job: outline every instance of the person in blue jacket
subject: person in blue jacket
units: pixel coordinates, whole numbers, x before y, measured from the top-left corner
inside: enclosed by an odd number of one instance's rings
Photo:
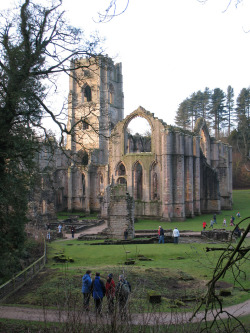
[[[83,303],[85,311],[89,311],[89,304],[91,292],[92,279],[91,278],[91,271],[89,270],[87,270],[85,275],[82,278],[82,287],[83,299]]]
[[[100,278],[100,274],[101,273],[97,272],[96,273],[95,279],[92,282],[92,288],[91,286],[92,291],[92,295],[93,295],[96,312],[96,314],[100,314],[101,316],[102,307],[102,303],[104,295],[105,297],[106,289],[104,283]]]

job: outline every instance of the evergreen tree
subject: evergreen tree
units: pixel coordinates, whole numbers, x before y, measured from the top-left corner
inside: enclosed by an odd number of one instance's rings
[[[250,156],[250,88],[246,89],[247,88],[243,88],[240,92],[239,96],[237,97],[237,101],[236,112],[237,116],[238,126],[237,130],[238,134],[237,139],[238,137],[238,146],[244,160],[249,160]]]
[[[228,128],[228,136],[229,136],[231,132],[231,128],[233,124],[234,116],[234,89],[229,85],[227,89],[226,98],[226,113],[225,115],[227,119],[226,120]]]
[[[211,96],[211,102],[210,117],[212,120],[212,124],[215,134],[215,136],[218,140],[220,136],[220,130],[224,127],[225,117],[225,104],[224,106],[225,99],[225,95],[223,91],[219,88],[215,88]]]
[[[175,121],[176,125],[185,129],[190,129],[190,123],[191,125],[190,116],[190,103],[189,99],[186,99],[180,104],[176,113]]]

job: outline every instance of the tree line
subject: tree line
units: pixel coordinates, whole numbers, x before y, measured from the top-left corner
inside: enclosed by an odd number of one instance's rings
[[[236,99],[235,98],[234,89],[229,85],[226,92],[219,88],[211,90],[207,87],[202,91],[194,92],[180,104],[176,113],[175,121],[176,125],[185,129],[193,131],[197,119],[203,117],[206,121],[208,127],[217,140],[219,139],[233,146],[233,182],[235,188],[241,188],[246,186],[250,186],[250,179],[249,175],[250,167],[250,113],[250,87],[241,89]]]
[[[249,125],[250,88],[242,88],[235,101],[234,89],[229,85],[226,92],[219,88],[211,90],[207,87],[202,91],[192,93],[190,97],[186,98],[183,102],[181,102],[176,113],[175,121],[176,125],[189,130],[193,130],[195,123],[198,118],[203,117],[207,122],[209,128],[213,130],[214,136],[218,139],[225,136],[229,136],[234,129],[242,129]]]

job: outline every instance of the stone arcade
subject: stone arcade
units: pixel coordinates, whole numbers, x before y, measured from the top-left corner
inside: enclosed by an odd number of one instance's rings
[[[84,71],[75,68],[72,62],[72,74],[70,80],[68,126],[74,126],[75,130],[72,137],[68,136],[66,150],[71,152],[73,159],[70,163],[58,152],[54,166],[55,210],[84,211],[102,211],[103,216],[108,213],[104,206],[109,204],[105,190],[110,184],[120,184],[124,185],[128,194],[134,198],[134,213],[136,217],[153,217],[168,221],[175,220],[183,221],[188,217],[205,213],[219,213],[221,209],[232,209],[232,152],[231,147],[211,137],[204,120],[199,118],[193,132],[183,130],[169,125],[141,107],[134,111],[124,119],[123,100],[123,81],[121,64],[114,64],[110,58],[100,57],[98,61],[91,59],[85,59],[79,60],[87,66]],[[129,134],[128,126],[135,117],[143,117],[148,123],[151,130],[147,137]]]

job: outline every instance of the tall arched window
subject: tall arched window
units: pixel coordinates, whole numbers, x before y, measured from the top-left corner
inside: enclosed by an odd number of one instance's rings
[[[158,167],[156,163],[154,162],[151,168],[150,173],[150,196],[151,200],[158,200],[159,198],[159,189],[158,172]]]
[[[143,170],[141,164],[138,162],[137,162],[134,168],[133,179],[134,197],[135,200],[141,200],[143,197]]]
[[[88,102],[92,101],[92,96],[91,89],[89,85],[86,85],[86,86],[82,88],[82,102]]]
[[[120,162],[117,167],[116,171],[116,175],[118,176],[122,176],[126,175],[126,169],[123,163],[121,162]]]

